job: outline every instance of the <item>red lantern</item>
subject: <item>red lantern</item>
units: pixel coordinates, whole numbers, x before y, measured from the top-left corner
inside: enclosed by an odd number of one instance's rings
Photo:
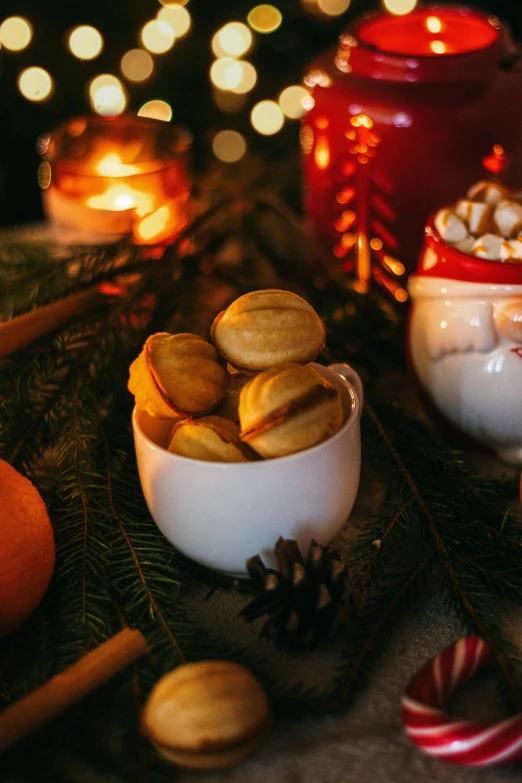
[[[341,36],[337,52],[329,52],[308,71],[304,80],[311,92],[309,113],[303,119],[301,134],[307,212],[317,234],[349,272],[354,270],[359,290],[367,291],[372,277],[388,288],[400,302],[407,297],[398,279],[406,270],[413,271],[423,239],[423,228],[429,213],[461,196],[471,184],[482,177],[500,174],[511,162],[510,175],[515,183],[522,180],[522,104],[517,98],[522,88],[522,74],[506,63],[509,37],[497,18],[463,7],[431,6],[400,17],[382,13],[360,19],[348,33]]]

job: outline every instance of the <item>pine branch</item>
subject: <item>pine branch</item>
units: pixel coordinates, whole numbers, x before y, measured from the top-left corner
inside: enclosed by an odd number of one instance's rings
[[[331,704],[345,707],[349,705],[366,682],[372,667],[386,651],[393,632],[397,624],[426,589],[431,571],[429,555],[409,568],[385,579],[373,596],[363,607],[360,617],[356,619],[347,633],[348,638],[347,643],[342,652],[342,662],[338,669],[335,679],[335,689],[332,695]]]
[[[445,538],[440,526],[440,518],[446,518],[454,522],[454,512],[448,506],[448,497],[440,497],[440,488],[436,486],[428,487],[433,478],[423,470],[424,466],[418,457],[424,456],[420,452],[410,455],[410,464],[415,466],[416,477],[403,459],[392,437],[373,408],[366,402],[365,409],[382,441],[392,463],[408,488],[434,543],[438,559],[441,563],[446,574],[447,581],[454,593],[454,602],[461,606],[461,616],[467,617],[467,622],[487,643],[508,686],[512,698],[517,704],[521,701],[513,670],[513,661],[507,662],[504,654],[505,642],[496,621],[496,614],[482,611],[480,605],[473,602],[462,582],[462,572],[458,569],[451,551],[446,544]],[[466,473],[465,484],[470,479]],[[436,461],[436,454],[430,461]],[[397,418],[397,409],[393,411]]]

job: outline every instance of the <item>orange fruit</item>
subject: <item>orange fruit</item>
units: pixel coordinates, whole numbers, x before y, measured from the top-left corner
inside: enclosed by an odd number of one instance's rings
[[[0,460],[0,638],[19,628],[29,617],[41,601],[50,583],[55,563],[55,550],[54,535],[45,503],[35,486],[5,461]]]

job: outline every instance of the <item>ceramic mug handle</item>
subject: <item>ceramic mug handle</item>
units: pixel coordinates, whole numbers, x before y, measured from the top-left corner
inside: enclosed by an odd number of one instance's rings
[[[359,399],[360,407],[361,413],[364,402],[364,394],[363,385],[360,377],[356,371],[349,365],[345,363],[336,363],[328,366],[328,369],[346,379],[353,387]]]

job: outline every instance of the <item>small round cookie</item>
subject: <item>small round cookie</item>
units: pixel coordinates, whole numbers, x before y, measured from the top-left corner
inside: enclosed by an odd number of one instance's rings
[[[312,366],[287,363],[261,373],[251,380],[243,389],[240,395],[239,413],[241,429],[240,438],[264,458],[281,457],[307,449],[329,438],[342,426],[343,412],[339,389],[325,380]]]
[[[174,424],[169,440],[168,450],[173,453],[198,460],[233,463],[250,461],[245,453],[248,447],[240,441],[238,425],[228,419],[213,415],[196,419],[185,419]]]
[[[211,328],[211,338],[220,354],[236,368],[255,372],[265,370],[277,364],[292,362],[304,364],[315,359],[325,345],[326,334],[324,324],[310,304],[292,292],[275,289],[268,289],[250,293],[238,298],[224,311],[217,316]]]
[[[152,690],[144,709],[142,719],[142,732],[169,761],[184,767],[198,769],[217,769],[235,764],[253,751],[270,728],[272,720],[269,702],[259,682],[246,668],[238,664],[224,661],[207,661],[182,665],[160,679]]]
[[[177,418],[180,414],[203,415],[212,411],[223,399],[228,388],[230,376],[216,350],[212,345],[199,336],[188,333],[172,334],[166,333],[158,333],[148,337],[141,355],[131,364],[128,388],[135,397],[137,406],[156,418]]]

